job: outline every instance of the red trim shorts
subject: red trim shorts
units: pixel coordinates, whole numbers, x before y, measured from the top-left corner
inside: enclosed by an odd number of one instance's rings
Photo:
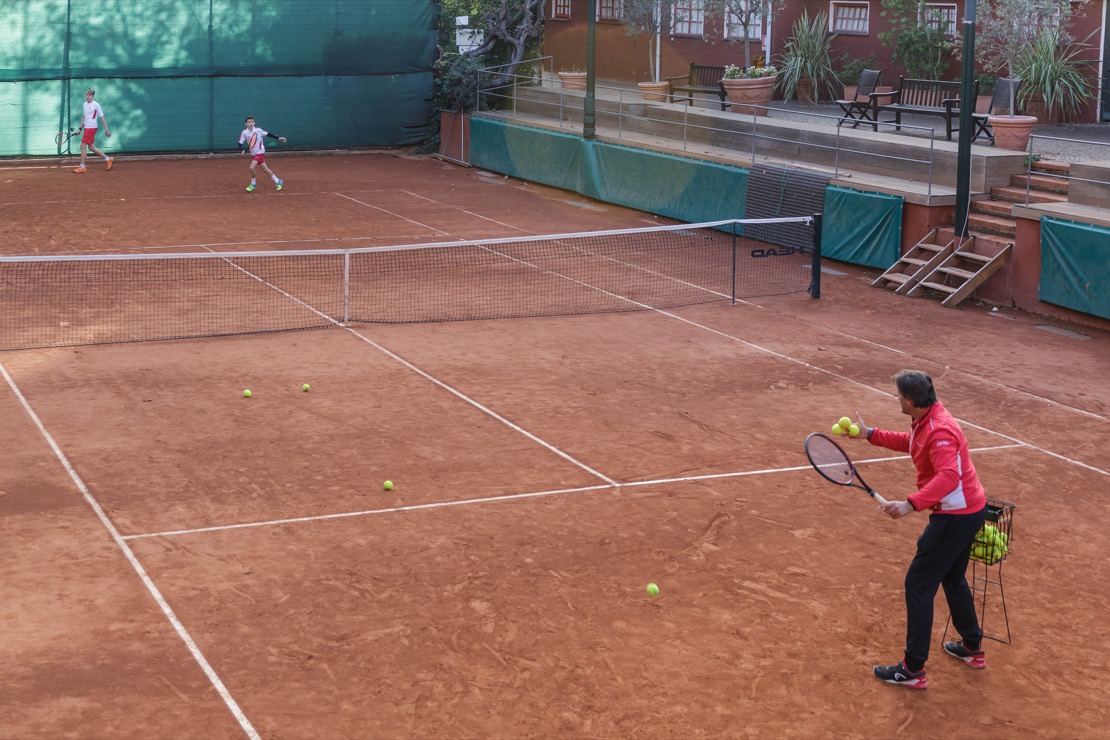
[[[88,144],[90,145],[94,143],[98,128],[94,127],[90,128],[86,127],[83,131],[81,140],[83,144]]]
[[[264,154],[256,154],[252,156],[253,161],[259,164],[265,164],[265,158]]]

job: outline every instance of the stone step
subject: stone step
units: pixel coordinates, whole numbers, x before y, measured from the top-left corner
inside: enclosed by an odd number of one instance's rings
[[[1014,202],[990,199],[976,199],[971,202],[971,212],[980,213],[1009,217],[1012,213]]]
[[[1016,236],[1016,219],[980,213],[970,213],[968,217],[968,229],[977,231],[1010,237]]]
[[[1035,172],[1067,177],[1070,173],[1070,164],[1066,162],[1044,161],[1037,161],[1032,164],[1032,170]]]
[[[1028,180],[1030,189],[1063,194],[1067,195],[1069,182],[1067,180],[1047,175],[1034,175],[1019,174],[1010,176],[1010,185],[1016,187],[1025,188]]]
[[[1017,203],[1026,203],[1026,190],[1023,183],[1021,187],[993,187],[990,192],[992,199]],[[1038,190],[1029,190],[1029,201],[1033,203],[1064,203],[1068,200],[1066,195]]]

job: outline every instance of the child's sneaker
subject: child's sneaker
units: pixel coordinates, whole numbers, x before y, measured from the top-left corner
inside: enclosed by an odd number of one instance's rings
[[[86,167],[84,166],[79,166],[73,169],[74,174],[75,173],[81,174],[86,172]]]
[[[916,672],[908,671],[903,660],[896,665],[884,666],[874,666],[873,671],[876,677],[888,683],[899,685],[914,689],[927,689],[927,677],[924,669]]]
[[[279,179],[276,183],[276,189],[277,191],[281,191],[283,186],[284,181],[283,179]]]
[[[111,170],[114,162],[114,157],[111,157],[106,160],[106,171],[107,171]]]
[[[246,187],[246,191],[248,192],[252,192],[256,189],[256,185],[255,183],[251,183]]]
[[[965,662],[968,666],[978,669],[983,669],[986,667],[985,660],[985,654],[982,649],[976,650],[971,650],[965,646],[962,641],[950,641],[944,643],[943,648],[950,655]]]

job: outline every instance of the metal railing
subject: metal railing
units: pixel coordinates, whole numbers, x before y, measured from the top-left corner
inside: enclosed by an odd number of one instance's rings
[[[1054,172],[1036,171],[1035,166],[1041,159],[1050,158],[1052,161],[1071,164],[1084,163],[1092,160],[1110,162],[1110,142],[1105,142],[1032,134],[1029,140],[1026,159],[1025,200],[1027,206],[1030,202],[1031,182],[1034,175],[1038,174],[1064,180],[1070,185],[1073,181],[1105,186],[1110,190],[1110,179],[1097,179],[1077,177],[1069,173],[1065,175]],[[1076,150],[1083,152],[1076,154]],[[1106,171],[1110,171],[1109,164]]]
[[[867,139],[841,135],[843,124],[851,122],[840,116],[748,105],[751,114],[730,114],[724,120],[704,114],[709,109],[680,102],[651,100],[652,96],[637,89],[608,85],[595,85],[597,130],[607,136],[631,143],[653,137],[674,143],[661,145],[687,153],[694,144],[717,148],[720,154],[731,159],[742,153],[754,165],[760,156],[783,159],[780,149],[792,149],[809,164],[832,168],[835,178],[843,175],[849,162],[867,163],[869,171],[885,168],[902,173],[913,166],[926,171],[926,194],[933,195],[937,129],[901,123],[898,128],[929,142],[921,147],[923,154],[915,156],[882,152],[867,146]],[[524,74],[504,75],[505,64],[479,70],[476,89],[484,108],[503,116],[521,120],[555,121],[558,127],[581,133],[585,98],[583,93],[569,90],[550,69],[551,56],[529,61],[531,68]],[[790,123],[800,121],[829,129],[832,142],[806,141],[783,135]],[[527,95],[528,88],[554,90],[558,95]],[[876,125],[880,131],[894,130],[897,124],[880,122]],[[698,103],[716,106],[717,100],[697,99]],[[506,81],[489,84],[495,77]],[[528,112],[522,111],[526,100]]]

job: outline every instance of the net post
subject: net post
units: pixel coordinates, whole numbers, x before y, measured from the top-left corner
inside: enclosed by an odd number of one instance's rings
[[[343,322],[347,323],[349,320],[350,278],[350,250],[344,251],[344,268],[343,291],[344,298],[343,301]]]
[[[732,237],[732,252],[731,256],[732,260],[731,271],[731,305],[735,305],[736,301],[736,293],[737,259],[737,224],[733,223],[731,227]]]
[[[811,282],[809,290],[812,297],[816,299],[820,299],[821,267],[821,237],[823,214],[818,213],[813,215],[813,257],[811,273]]]

